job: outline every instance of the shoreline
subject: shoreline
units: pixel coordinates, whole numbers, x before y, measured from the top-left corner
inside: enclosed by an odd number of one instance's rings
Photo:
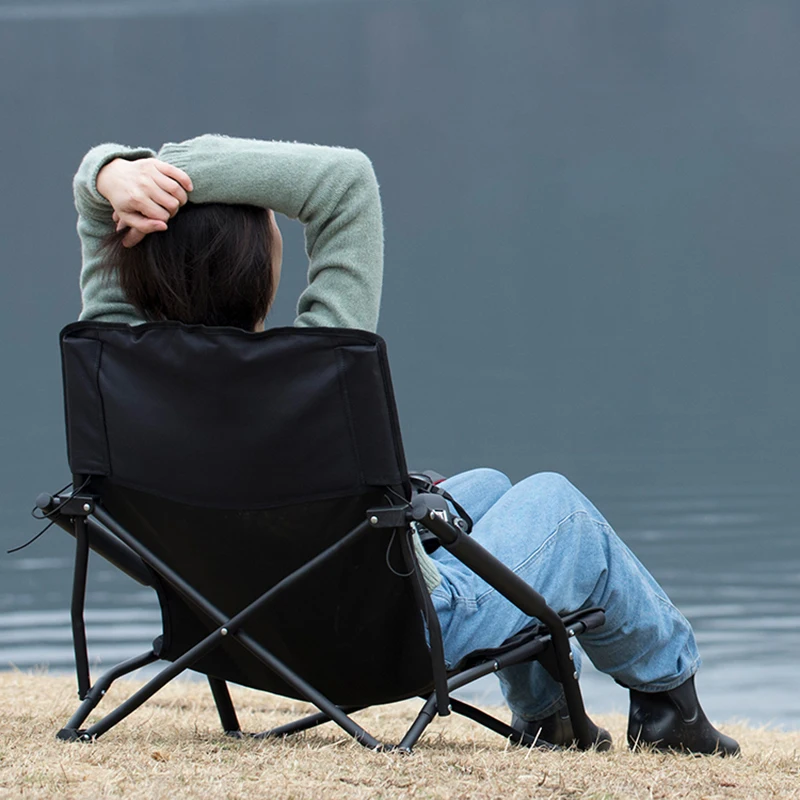
[[[721,724],[723,730],[739,739],[744,755],[730,759],[654,753],[632,753],[624,746],[625,718],[621,715],[592,715],[614,736],[615,748],[609,753],[566,751],[556,753],[514,747],[497,735],[455,715],[434,721],[411,755],[368,752],[331,724],[283,740],[236,740],[223,736],[208,687],[204,682],[184,681],[166,687],[139,710],[92,744],[58,742],[54,736],[77,706],[74,676],[10,671],[0,673],[0,702],[4,711],[5,735],[0,746],[0,797],[218,798],[353,798],[357,800],[377,798],[582,798],[586,800],[689,797],[728,798],[800,798],[800,732],[750,727],[741,723]],[[234,686],[232,692],[243,728],[254,733],[303,714],[305,704]],[[396,742],[419,709],[419,702],[410,701],[363,711],[356,717],[378,738]],[[110,689],[108,710],[142,682],[120,681]]]

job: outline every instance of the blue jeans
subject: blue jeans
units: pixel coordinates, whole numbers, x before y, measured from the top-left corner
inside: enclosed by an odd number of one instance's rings
[[[596,508],[562,476],[551,473],[539,473],[512,486],[508,478],[496,470],[478,469],[448,478],[442,485],[474,519],[473,538],[544,596],[549,605],[560,613],[601,605],[606,611],[606,625],[579,636],[581,646],[596,667],[625,686],[645,692],[667,691],[680,685],[698,670],[700,660],[691,626],[644,567],[620,539]],[[472,650],[495,647],[533,621],[443,548],[438,548],[432,556],[443,578],[431,596],[441,624],[447,664],[451,666]],[[512,712],[529,721],[546,717],[565,706],[561,687],[536,661],[507,668],[498,673],[504,697]],[[576,663],[580,671],[580,652],[573,647]]]

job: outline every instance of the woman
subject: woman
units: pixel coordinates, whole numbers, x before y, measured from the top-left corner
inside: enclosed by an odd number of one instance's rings
[[[300,297],[295,325],[376,329],[382,279],[383,240],[379,189],[369,160],[356,150],[205,136],[182,143],[165,145],[158,154],[114,145],[97,146],[85,156],[74,182],[83,257],[81,318],[135,324],[159,318],[260,330],[279,282],[282,244],[274,212],[303,222],[309,259],[309,284]],[[698,703],[693,678],[700,661],[690,625],[591,503],[559,475],[537,474],[513,486],[501,472],[474,469],[442,484],[465,508],[474,521],[473,537],[538,590],[559,613],[597,605],[606,608],[606,625],[581,637],[581,645],[596,666],[630,689],[629,744],[725,755],[738,753],[738,744],[712,727]],[[428,557],[417,543],[420,565],[440,619],[447,662],[456,663],[471,650],[496,646],[531,622],[515,607],[441,548]],[[536,662],[506,669],[498,673],[514,726],[553,744],[568,745],[574,740],[561,688]],[[610,748],[610,735],[591,723],[598,749]]]

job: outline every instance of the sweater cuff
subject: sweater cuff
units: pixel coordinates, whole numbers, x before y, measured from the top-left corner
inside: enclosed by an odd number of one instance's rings
[[[441,576],[434,562],[425,550],[418,535],[414,533],[412,540],[416,557],[419,564],[423,579],[429,592],[431,592],[438,587],[442,580]]]
[[[187,142],[174,143],[170,142],[164,144],[158,152],[158,158],[186,172],[188,170],[190,158],[190,149]]]

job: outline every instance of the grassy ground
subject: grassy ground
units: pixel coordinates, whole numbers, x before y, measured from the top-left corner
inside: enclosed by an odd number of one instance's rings
[[[73,678],[0,672],[0,705],[3,722],[0,744],[0,798],[262,798],[281,799],[466,798],[563,798],[605,800],[624,798],[800,798],[800,731],[784,733],[731,724],[724,729],[741,740],[744,756],[735,759],[703,758],[652,753],[632,754],[619,744],[612,753],[546,752],[510,747],[504,739],[456,716],[435,721],[410,757],[395,753],[374,753],[363,749],[330,724],[285,740],[232,740],[222,735],[206,683],[180,683],[166,688],[145,706],[95,743],[62,743],[53,738],[77,705]],[[301,704],[238,688],[233,693],[243,728],[254,732],[292,719],[305,709]],[[359,719],[374,735],[397,742],[414,715],[419,704],[407,703],[360,713]],[[598,717],[619,742],[623,741],[625,721],[621,716]],[[104,702],[119,700],[133,684],[121,682]]]

